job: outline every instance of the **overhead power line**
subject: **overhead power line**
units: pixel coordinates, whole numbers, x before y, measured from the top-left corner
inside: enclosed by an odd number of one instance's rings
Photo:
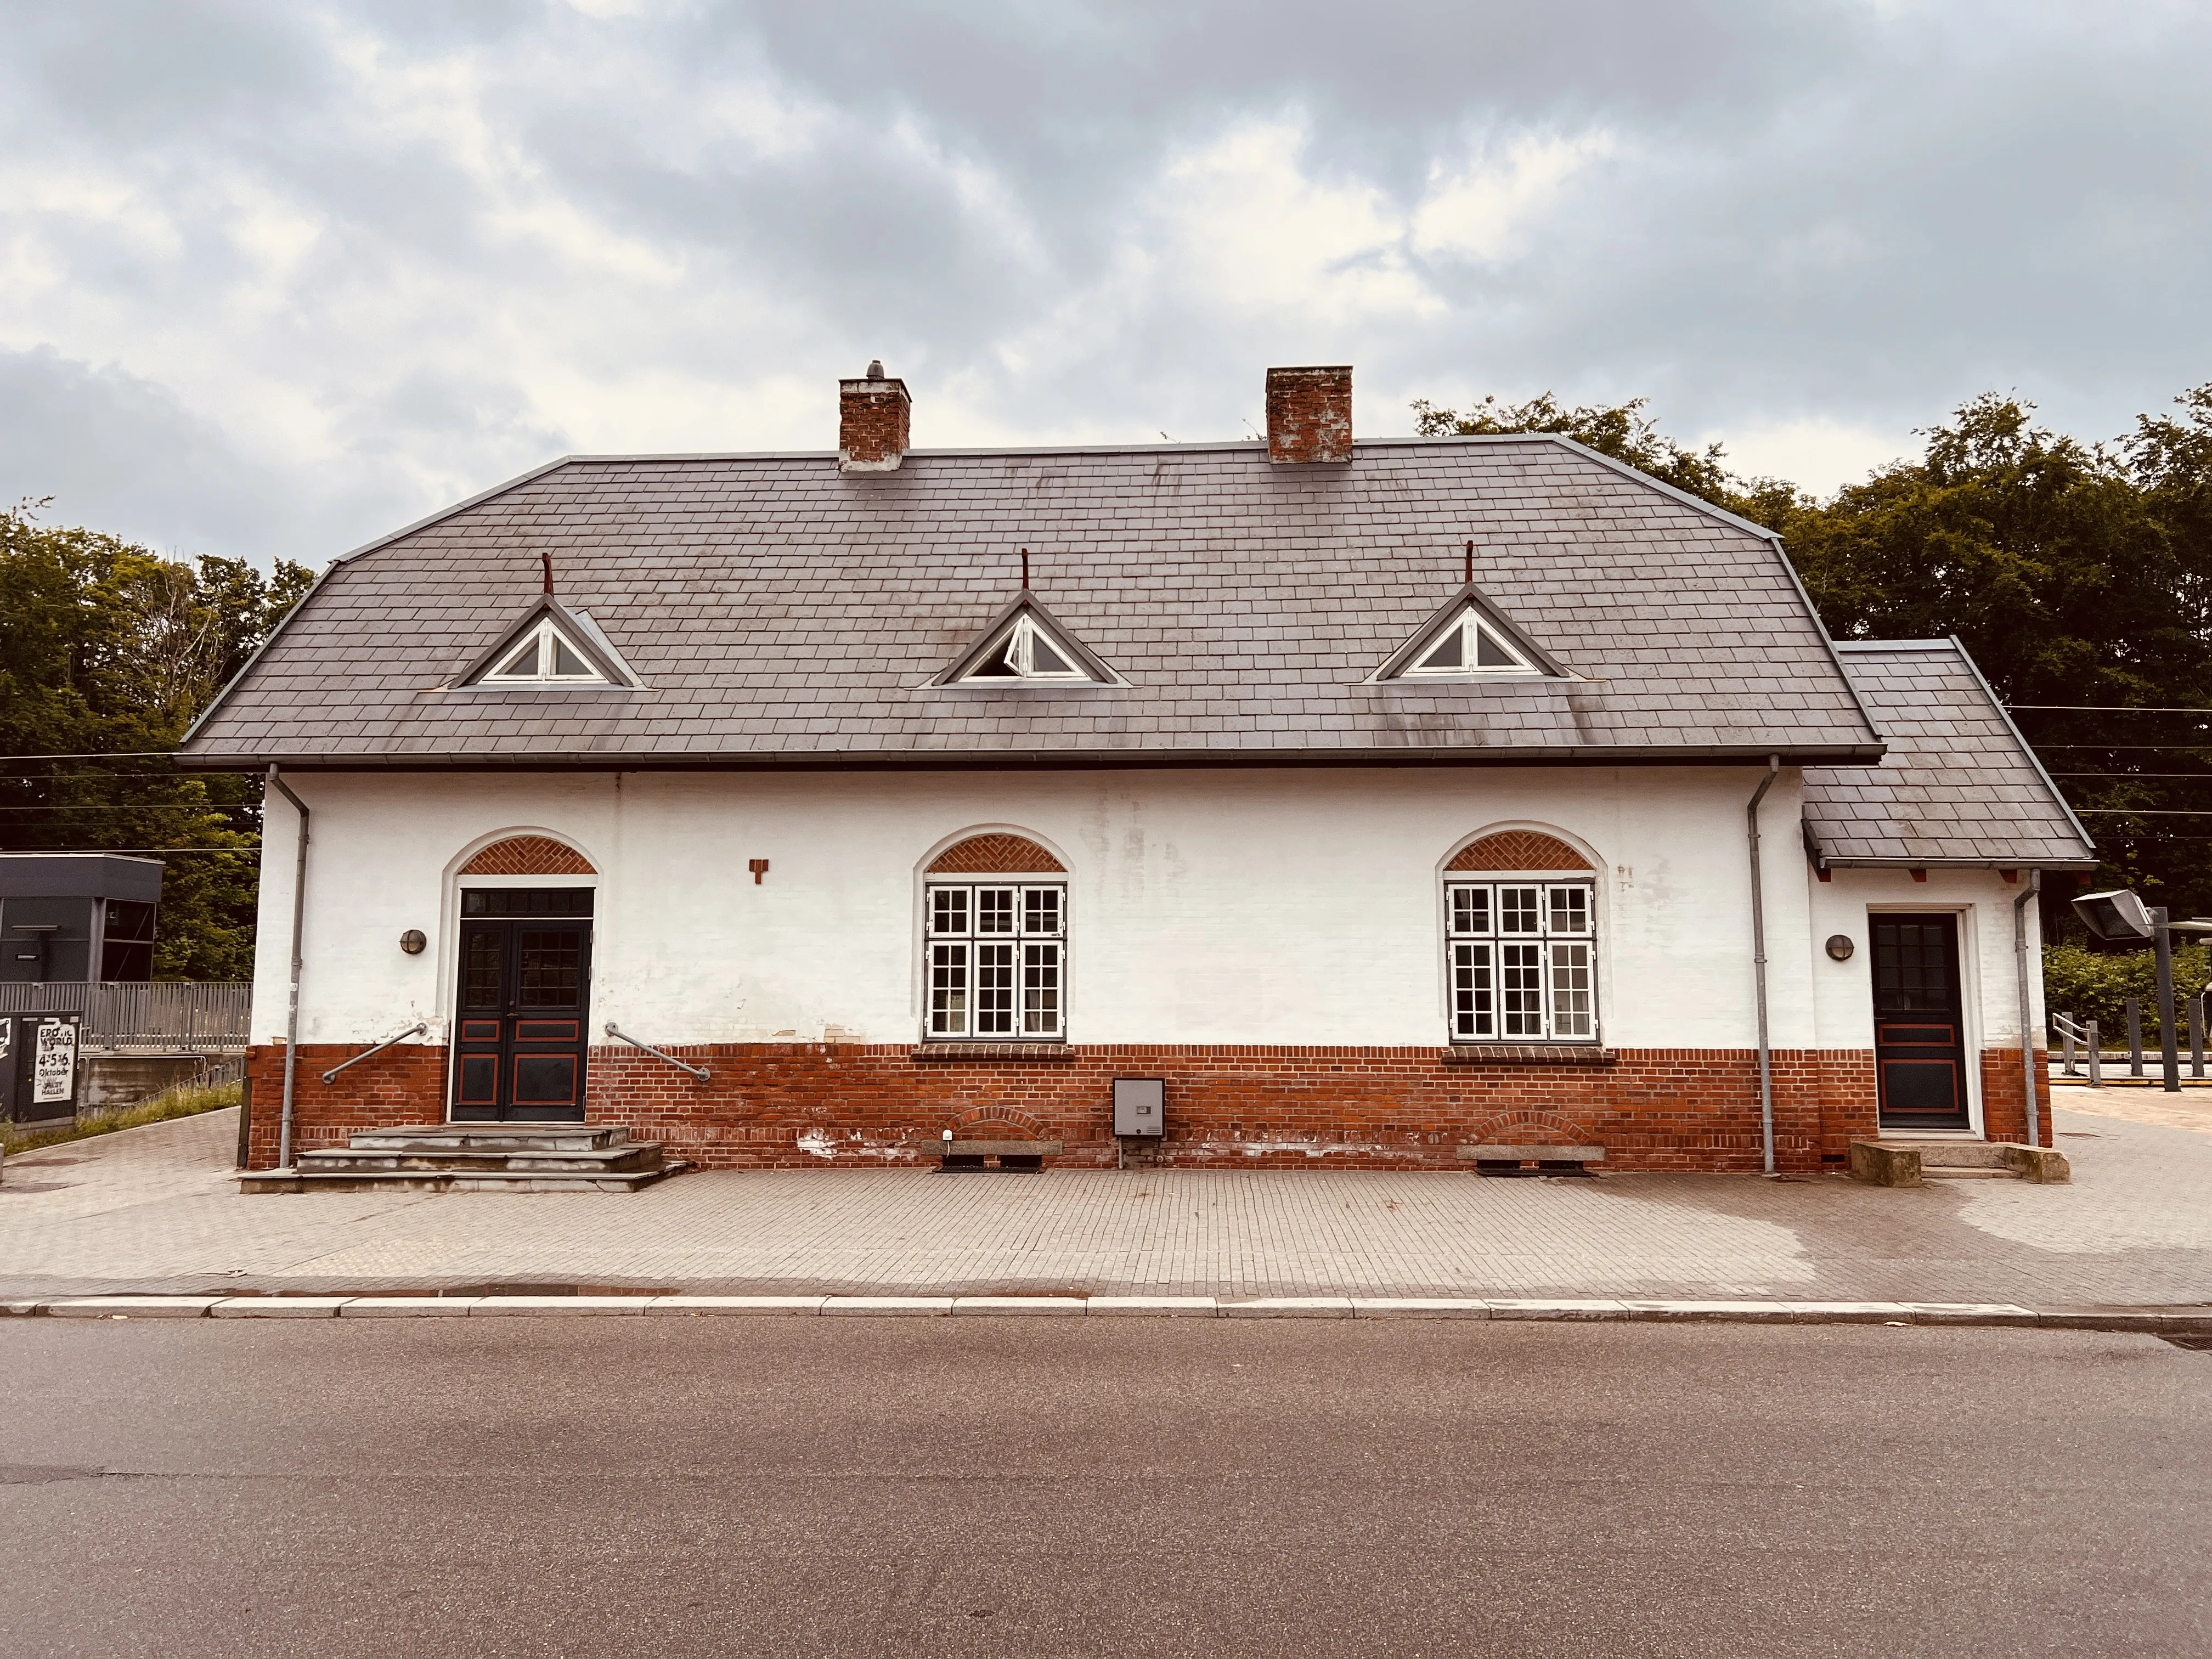
[[[2007,704],[2007,708],[2016,711],[2161,713],[2183,713],[2212,715],[2212,707],[2116,705],[2036,705]]]

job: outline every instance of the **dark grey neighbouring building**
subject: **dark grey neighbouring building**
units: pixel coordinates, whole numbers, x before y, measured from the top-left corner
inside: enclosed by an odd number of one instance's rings
[[[156,860],[105,854],[0,854],[0,983],[150,980],[164,866]]]

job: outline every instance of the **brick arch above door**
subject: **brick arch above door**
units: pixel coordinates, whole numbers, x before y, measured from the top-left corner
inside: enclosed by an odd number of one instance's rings
[[[1034,841],[1019,836],[1000,831],[969,836],[945,849],[929,864],[927,874],[980,873],[999,874],[1065,873],[1065,866],[1050,851]]]
[[[1584,855],[1557,837],[1535,830],[1504,830],[1482,836],[1460,850],[1445,866],[1448,871],[1589,871],[1595,868]]]
[[[518,876],[592,875],[598,873],[592,865],[574,848],[545,836],[521,835],[498,840],[478,850],[459,872],[463,876]]]

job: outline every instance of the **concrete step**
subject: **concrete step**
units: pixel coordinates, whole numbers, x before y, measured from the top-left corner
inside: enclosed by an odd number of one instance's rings
[[[349,1138],[349,1145],[356,1150],[415,1152],[428,1146],[447,1147],[456,1151],[589,1152],[629,1141],[627,1127],[605,1125],[495,1123],[453,1123],[409,1126],[357,1133]]]
[[[447,1152],[438,1148],[368,1152],[345,1146],[324,1146],[294,1159],[300,1170],[318,1175],[389,1175],[439,1170],[449,1175],[619,1175],[661,1167],[660,1141],[632,1141],[627,1146],[610,1146],[601,1152]]]
[[[1981,1179],[2013,1180],[2021,1178],[2015,1171],[2008,1168],[1995,1168],[1948,1165],[1929,1165],[1923,1160],[1921,1174],[1923,1180],[1961,1180]]]
[[[240,1193],[253,1194],[319,1191],[524,1192],[633,1192],[693,1168],[690,1161],[678,1159],[653,1169],[592,1174],[501,1170],[390,1171],[279,1170],[254,1172],[240,1176]]]
[[[1923,1175],[1939,1169],[1949,1170],[1979,1169],[2003,1171],[2009,1170],[2003,1144],[1976,1140],[1914,1139],[1907,1141],[1883,1142],[1887,1145],[1908,1145],[1919,1151]]]

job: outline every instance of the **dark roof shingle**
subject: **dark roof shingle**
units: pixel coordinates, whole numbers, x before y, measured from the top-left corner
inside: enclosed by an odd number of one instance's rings
[[[349,556],[194,732],[185,754],[205,763],[807,763],[1024,757],[1095,764],[1437,755],[1458,759],[1874,758],[1881,744],[1778,549],[1765,535],[1561,440],[1516,437],[1363,443],[1348,465],[1273,466],[1261,445],[1012,453],[913,453],[894,474],[841,476],[832,456],[570,459]],[[645,682],[640,690],[442,690],[539,592],[541,550],[552,553],[562,601],[592,617]],[[1581,679],[1413,685],[1364,683],[1459,586],[1467,539],[1474,540],[1476,583],[1534,641]],[[1031,550],[1035,587],[1067,628],[1129,682],[1114,688],[929,689],[1017,586],[1019,547]]]

